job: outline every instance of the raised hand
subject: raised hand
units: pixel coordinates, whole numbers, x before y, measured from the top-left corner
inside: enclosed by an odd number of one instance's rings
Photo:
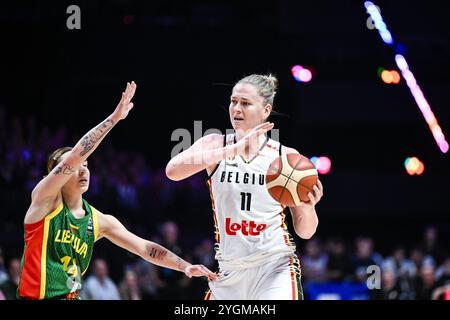
[[[135,93],[136,89],[136,84],[133,80],[131,83],[127,83],[126,90],[122,93],[122,97],[113,114],[113,117],[117,120],[122,120],[126,118],[129,112],[133,107],[134,105],[131,101]]]
[[[237,142],[235,144],[236,151],[238,155],[241,155],[247,158],[250,156],[258,155],[260,146],[259,143],[259,137],[269,131],[274,128],[274,124],[269,122],[265,122],[257,126],[252,129],[241,139]]]

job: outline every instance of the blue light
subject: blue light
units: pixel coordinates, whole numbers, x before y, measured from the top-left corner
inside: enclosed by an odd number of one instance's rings
[[[368,12],[372,19],[376,29],[378,30],[381,37],[383,41],[387,44],[392,45],[394,42],[393,38],[391,34],[388,30],[386,25],[383,20],[377,8],[372,2],[366,0],[365,4],[364,4]]]
[[[406,49],[405,45],[402,44],[397,42],[395,47],[398,54],[405,55],[406,51]]]

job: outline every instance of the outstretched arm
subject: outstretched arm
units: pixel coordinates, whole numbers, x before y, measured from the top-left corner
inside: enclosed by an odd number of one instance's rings
[[[241,154],[242,155],[257,153],[259,147],[257,143],[259,136],[269,131],[273,128],[273,123],[265,122],[255,127],[242,139],[236,143],[223,147],[223,135],[213,134],[203,137],[198,140],[188,149],[173,157],[166,166],[166,174],[169,179],[177,181],[187,178],[205,169],[209,169],[224,159]]]
[[[44,178],[37,184],[32,193],[32,201],[25,217],[25,223],[33,223],[41,220],[50,211],[56,206],[55,202],[59,194],[60,190],[78,168],[97,147],[111,129],[121,120],[126,118],[129,112],[133,107],[132,99],[136,89],[136,83],[127,83],[126,91],[122,93],[121,100],[112,114],[98,125],[83,136],[71,151],[67,157],[63,160]]]
[[[304,239],[309,239],[313,236],[316,231],[319,222],[317,214],[315,208],[315,206],[320,200],[323,195],[323,187],[319,179],[317,185],[313,187],[313,192],[309,192],[308,196],[310,200],[309,202],[301,202],[300,206],[293,207],[289,207],[292,216],[293,222],[293,226],[295,231],[298,236]],[[290,148],[283,148],[283,154],[295,153],[299,154],[297,150]]]
[[[156,265],[168,268],[185,273],[187,277],[198,276],[205,276],[212,280],[216,279],[218,276],[203,265],[193,265],[187,262],[169,250],[158,244],[141,238],[127,230],[119,220],[113,216],[102,214],[97,209],[99,228],[99,239],[103,236],[115,244],[131,252]]]

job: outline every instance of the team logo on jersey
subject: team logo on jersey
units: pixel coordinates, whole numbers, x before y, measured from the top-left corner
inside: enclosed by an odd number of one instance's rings
[[[90,217],[88,223],[87,228],[87,232],[88,234],[92,234],[93,232],[93,222],[92,217]]]
[[[226,218],[226,233],[229,235],[236,235],[238,231],[241,231],[243,235],[248,236],[248,235],[253,236],[258,236],[267,226],[267,224],[256,224],[255,221],[251,221],[247,222],[246,220],[242,220],[240,224],[238,223],[231,223],[231,219],[230,218]]]
[[[238,167],[238,163],[232,162],[230,162],[226,161],[225,165],[228,166]]]
[[[70,224],[70,229],[72,233],[77,234],[78,234],[78,231],[79,227],[74,225]]]

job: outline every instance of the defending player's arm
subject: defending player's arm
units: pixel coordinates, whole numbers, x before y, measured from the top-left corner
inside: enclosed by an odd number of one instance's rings
[[[293,226],[295,231],[298,236],[304,239],[309,239],[313,236],[316,231],[319,222],[317,214],[315,208],[315,206],[320,200],[323,195],[323,187],[319,179],[317,185],[313,187],[313,192],[309,192],[308,196],[310,200],[309,202],[301,202],[300,206],[293,207],[289,207],[292,216],[293,222]],[[283,147],[283,154],[295,153],[299,154],[297,150],[291,148]]]
[[[240,154],[245,155],[249,153],[255,155],[258,151],[257,141],[259,136],[267,132],[273,128],[273,123],[265,122],[252,129],[244,138],[232,145],[223,146],[223,135],[213,134],[203,137],[196,141],[191,147],[172,158],[166,166],[166,176],[172,180],[177,181],[185,179],[205,169],[212,167],[221,161],[229,157],[234,157]]]
[[[93,152],[111,129],[121,120],[126,118],[129,112],[133,107],[132,99],[136,89],[136,83],[127,83],[126,91],[122,94],[121,100],[112,114],[102,122],[83,136],[71,151],[67,157],[63,160],[44,178],[37,184],[32,193],[32,201],[25,217],[25,223],[33,223],[41,220],[50,211],[57,205],[56,203],[60,190],[79,166],[83,164],[91,153]]]
[[[99,238],[104,237],[108,239],[115,244],[131,252],[156,265],[168,268],[185,273],[188,277],[197,276],[205,276],[212,280],[216,279],[218,276],[203,265],[193,265],[187,262],[169,250],[158,244],[141,238],[127,230],[119,220],[113,216],[103,214],[97,211],[98,212],[99,234]]]

